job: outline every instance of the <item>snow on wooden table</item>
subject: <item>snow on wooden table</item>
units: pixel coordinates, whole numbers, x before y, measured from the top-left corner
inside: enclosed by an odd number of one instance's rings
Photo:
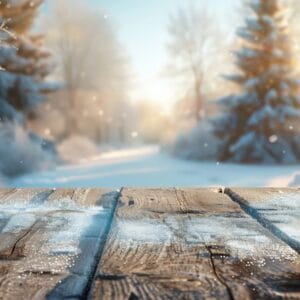
[[[121,192],[105,189],[64,189],[0,190],[0,299],[89,299],[300,299],[300,259],[298,250],[289,240],[298,241],[299,219],[299,190],[262,190],[226,189],[224,194],[212,189],[121,189]],[[287,236],[277,234],[272,227],[265,225],[265,221],[279,228]],[[283,218],[293,231],[278,226]],[[263,213],[273,211],[273,215]],[[285,201],[278,200],[278,195]]]
[[[240,204],[254,217],[264,226],[270,230],[276,235],[287,243],[297,251],[300,252],[300,189],[284,189],[284,190],[272,188],[266,189],[256,189],[236,188],[227,190],[228,194],[236,201]]]
[[[99,253],[104,242],[117,194],[108,190],[80,190],[17,190],[5,191],[1,192],[0,208],[0,299],[44,299],[47,294],[49,298],[58,299],[69,297],[81,297],[85,293],[94,267],[97,262]]]

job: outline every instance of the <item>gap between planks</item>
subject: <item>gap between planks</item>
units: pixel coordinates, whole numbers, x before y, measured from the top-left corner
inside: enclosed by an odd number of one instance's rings
[[[295,249],[291,243],[290,238],[286,235],[277,229],[270,221],[266,219],[261,215],[255,209],[241,201],[241,200],[238,194],[233,195],[233,192],[228,188],[223,191],[232,201],[238,204],[244,212],[274,235],[299,253],[299,248]],[[116,198],[115,204],[112,213],[110,221],[107,227],[103,244],[99,246],[96,260],[96,266],[94,266],[93,270],[90,274],[88,284],[87,284],[84,296],[88,296],[91,290],[92,284],[94,281],[96,276],[97,264],[101,262],[102,257],[103,253],[107,240],[107,238],[112,228],[112,222],[115,216],[115,211],[119,201],[122,195],[123,187]],[[190,210],[186,205],[185,201],[179,201],[183,199],[177,198],[180,206],[181,213],[186,214],[188,217],[194,213],[197,214],[197,211]],[[212,268],[216,269],[214,262],[214,255],[208,245],[207,249],[210,254]],[[230,296],[231,291],[229,287],[216,276],[219,282],[229,289],[229,296],[232,300],[234,298]],[[44,197],[46,199],[34,200],[42,204],[48,197]],[[10,194],[10,191],[7,194],[3,195],[4,197]],[[215,275],[218,275],[216,271],[215,270]],[[174,188],[175,192],[178,190]],[[24,238],[23,236],[20,240]],[[231,195],[229,194],[231,191]]]
[[[93,245],[89,243],[85,246],[84,244],[81,249],[83,257],[77,259],[74,265],[70,269],[70,276],[65,278],[61,283],[57,284],[51,292],[47,294],[47,300],[66,299],[87,299],[89,293],[93,282],[99,261],[101,261],[101,257],[106,243],[107,237],[110,231],[112,222],[117,204],[121,195],[122,189],[117,190],[116,196],[108,200],[112,205],[108,204],[109,208],[108,221],[101,225],[105,225],[103,231],[100,233],[99,231],[98,241]],[[81,261],[87,256],[91,256],[92,261],[87,264],[90,265],[88,273],[84,272],[85,267],[82,265],[86,263]],[[76,195],[76,188],[73,192],[72,199],[80,197],[80,195]],[[91,254],[89,249],[94,247],[95,251]],[[82,237],[83,240],[81,242],[88,237]],[[107,204],[103,203],[105,209],[106,205]]]
[[[294,265],[294,259],[300,259],[292,249],[250,217],[227,195],[221,196],[213,189],[178,190],[174,189],[127,189],[123,192],[114,216],[114,221],[98,269],[91,292],[90,297],[96,299],[102,296],[106,299],[128,299],[132,297],[143,299],[155,298],[160,299],[194,299],[198,298],[225,299],[263,299],[280,296],[284,298],[294,297],[299,299],[299,285],[296,281],[300,273],[298,267]],[[288,255],[281,259],[281,253],[292,255],[291,260]],[[245,253],[239,254],[240,245]],[[237,236],[237,230],[241,230],[241,236]],[[255,255],[253,264],[252,253]],[[269,250],[268,244],[273,245]],[[237,243],[226,244],[232,241]],[[261,255],[263,259],[263,266],[261,260]]]
[[[231,200],[239,205],[243,211],[256,221],[262,226],[272,233],[272,234],[285,243],[294,250],[298,253],[300,254],[300,243],[281,230],[274,224],[269,220],[254,207],[247,203],[247,199],[245,199],[231,189],[230,188],[226,188],[224,189],[220,189],[219,192],[222,193],[226,194]]]
[[[110,224],[104,220],[106,219],[111,222],[113,215],[113,209],[117,203],[120,192],[114,192],[113,190],[89,189],[60,189],[54,190],[46,189],[14,189],[8,190],[0,189],[0,204],[13,208],[16,201],[21,205],[20,212],[9,213],[0,225],[0,259],[0,299],[28,299],[38,297],[38,298],[54,296],[55,299],[64,298],[65,294],[59,294],[59,292],[67,292],[63,288],[69,285],[71,293],[72,291],[75,298],[82,298],[84,294],[88,292],[89,288],[93,279],[93,273],[100,259],[101,251],[105,243],[105,234],[107,235],[110,229]],[[42,235],[49,234],[53,234],[56,229],[55,220],[52,216],[53,213],[62,214],[65,212],[59,206],[49,213],[45,211],[38,211],[35,216],[35,220],[26,220],[22,223],[18,223],[17,215],[28,214],[27,210],[23,211],[22,207],[28,207],[30,216],[32,214],[31,209],[37,208],[46,203],[55,206],[55,202],[61,198],[69,198],[79,204],[94,205],[102,205],[105,211],[99,221],[103,226],[98,224],[97,229],[100,225],[101,231],[90,228],[80,236],[80,244],[76,247],[81,249],[83,253],[77,259],[74,257],[74,265],[67,266],[69,270],[66,269],[53,272],[51,267],[48,263],[43,267],[43,261],[37,261],[38,258],[51,260],[49,254],[43,254],[38,250],[47,243],[47,240],[41,239]],[[2,231],[5,226],[10,226],[15,220],[18,226],[16,232],[6,232]],[[18,281],[22,283],[16,287],[18,283],[15,279],[18,275],[26,276]],[[80,206],[78,212],[71,209],[66,211],[66,214],[80,213]],[[48,228],[46,223],[42,223],[50,218],[50,227]],[[54,286],[49,281],[50,279],[58,283]],[[81,260],[86,257],[88,261],[83,264]],[[59,233],[63,228],[57,227]],[[36,255],[31,253],[35,248]],[[109,196],[110,192],[116,194]],[[46,283],[47,277],[50,284]],[[10,283],[14,288],[9,288]],[[67,283],[64,287],[61,283]],[[56,291],[56,295],[50,294]],[[98,217],[98,212],[94,217]],[[80,292],[75,295],[76,291]],[[4,241],[8,243],[1,243]]]
[[[124,188],[122,187],[119,191],[115,201],[112,208],[110,220],[109,220],[104,234],[103,237],[102,243],[100,244],[95,257],[95,263],[93,267],[91,272],[90,277],[83,295],[82,294],[83,299],[84,299],[88,298],[92,287],[93,282],[97,274],[97,271],[98,265],[101,260],[103,253],[107,240],[108,237],[111,230],[112,225],[117,205],[118,205],[119,200],[122,195],[122,192]]]

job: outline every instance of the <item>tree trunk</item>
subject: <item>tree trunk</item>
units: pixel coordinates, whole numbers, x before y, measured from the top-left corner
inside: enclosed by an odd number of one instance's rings
[[[198,124],[202,119],[203,119],[205,114],[204,110],[203,101],[201,90],[201,83],[200,83],[197,81],[196,80],[195,87],[195,119]]]
[[[66,133],[66,137],[69,137],[74,134],[78,131],[77,120],[78,117],[76,113],[76,100],[77,94],[76,96],[76,91],[72,90],[68,90],[67,93],[67,95],[69,107],[66,117],[67,121]]]

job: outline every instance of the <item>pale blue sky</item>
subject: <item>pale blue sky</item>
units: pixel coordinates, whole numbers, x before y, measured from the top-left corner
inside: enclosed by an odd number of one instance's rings
[[[132,64],[132,70],[135,76],[136,80],[134,87],[133,97],[137,99],[142,97],[158,101],[171,101],[174,96],[172,92],[172,83],[167,80],[161,74],[163,69],[167,62],[167,54],[165,46],[167,42],[168,38],[167,26],[170,14],[177,11],[178,6],[184,6],[188,5],[190,1],[197,6],[206,6],[216,17],[216,21],[223,27],[225,32],[229,32],[234,26],[235,19],[233,18],[236,10],[236,4],[241,0],[138,0],[82,0],[105,10],[109,18],[117,29],[119,38],[122,44],[126,49]]]

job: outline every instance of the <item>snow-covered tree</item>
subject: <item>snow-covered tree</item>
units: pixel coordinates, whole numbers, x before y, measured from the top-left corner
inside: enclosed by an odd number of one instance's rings
[[[1,68],[0,75],[0,120],[5,121],[10,121],[23,124],[27,117],[33,110],[35,106],[45,100],[45,94],[52,90],[51,85],[45,82],[45,78],[51,70],[51,65],[49,62],[50,53],[43,46],[43,37],[40,35],[36,35],[29,33],[33,21],[38,8],[42,4],[42,0],[23,0],[17,1],[8,0],[4,1],[0,1],[0,20],[3,30],[0,37],[4,40],[0,48],[0,64]]]
[[[45,168],[57,163],[56,151],[53,144],[49,141],[44,140],[35,134],[25,129],[26,120],[33,111],[36,106],[46,99],[45,94],[53,90],[55,87],[44,80],[51,70],[48,58],[50,54],[43,46],[42,36],[31,34],[30,29],[37,11],[43,0],[0,0],[0,22],[1,26],[0,35],[1,42],[0,49],[0,160],[0,175],[9,176],[14,176],[37,169]]]
[[[293,49],[290,40],[288,24],[285,15],[286,6],[282,0],[253,0],[249,4],[254,14],[246,19],[246,26],[238,30],[238,35],[242,40],[242,48],[236,52],[236,63],[241,73],[227,77],[240,86],[242,90],[240,94],[224,98],[221,102],[227,111],[222,117],[217,119],[215,123],[215,134],[224,141],[220,156],[220,160],[249,163],[293,163],[300,160],[300,139],[299,124],[300,110],[299,83],[296,79],[294,72],[294,62]]]

